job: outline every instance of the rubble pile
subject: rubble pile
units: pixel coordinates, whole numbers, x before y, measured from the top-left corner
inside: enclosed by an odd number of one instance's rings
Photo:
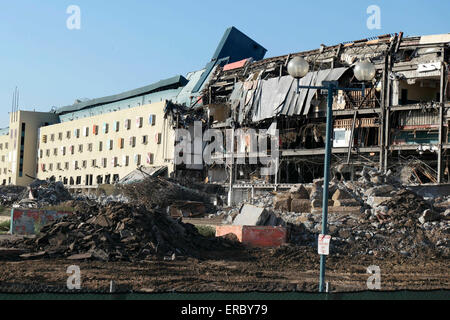
[[[145,205],[148,209],[161,208],[166,208],[175,203],[181,201],[187,201],[202,202],[206,205],[211,202],[211,195],[194,189],[183,186],[175,181],[170,179],[158,177],[149,177],[141,182],[129,185],[120,186],[120,188],[124,196],[134,202]]]
[[[26,187],[16,186],[0,186],[0,205],[4,206],[5,207],[10,207],[15,203],[21,200],[22,193],[23,194],[27,189]]]
[[[22,192],[18,197],[12,207],[19,208],[41,208],[43,207],[57,205],[61,203],[72,199],[72,197],[68,190],[65,188],[62,182],[57,182],[50,180],[45,181],[43,180],[35,180],[25,189]]]
[[[74,214],[63,218],[49,225],[43,227],[40,234],[37,238],[21,240],[13,243],[13,246],[30,250],[34,254],[26,254],[24,258],[37,256],[64,257],[72,260],[95,259],[105,261],[137,261],[161,257],[173,260],[181,256],[199,256],[207,250],[220,250],[236,244],[229,243],[224,239],[209,239],[201,236],[193,225],[183,223],[179,220],[174,220],[161,211],[148,211],[145,207],[119,203],[111,203],[104,207],[96,205],[91,206],[86,203],[78,202],[73,204],[75,209]]]
[[[336,252],[353,255],[363,254],[372,255],[401,254],[406,256],[429,255],[450,256],[450,197],[425,199],[402,185],[392,173],[383,174],[372,168],[365,167],[358,173],[359,179],[353,182],[333,180],[330,184],[328,210],[329,233],[333,238],[332,244]],[[266,214],[271,219],[264,219],[264,225],[281,225],[289,228],[291,242],[304,245],[317,246],[317,236],[322,230],[322,211],[323,179],[318,179],[312,184],[299,185],[285,192],[259,194],[251,200],[253,204],[267,210]],[[233,210],[229,210],[230,215],[224,217],[224,223],[231,224],[240,216]]]

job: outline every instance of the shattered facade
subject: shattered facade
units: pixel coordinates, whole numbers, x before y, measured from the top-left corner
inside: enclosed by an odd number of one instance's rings
[[[239,133],[233,148],[216,152],[217,162],[208,167],[208,181],[230,183],[231,176],[233,188],[271,185],[275,187],[299,183],[310,183],[315,179],[323,177],[324,168],[327,92],[314,89],[301,89],[297,93],[297,81],[288,74],[287,67],[289,60],[297,55],[303,57],[310,63],[310,72],[300,80],[300,85],[320,86],[325,81],[338,81],[340,87],[361,88],[362,84],[355,79],[352,68],[360,60],[368,59],[376,66],[377,74],[372,84],[366,86],[364,95],[357,91],[338,91],[334,97],[333,108],[334,136],[332,154],[332,172],[337,179],[353,179],[355,170],[367,166],[377,168],[383,172],[394,171],[404,184],[445,183],[450,182],[449,132],[450,110],[448,80],[448,73],[450,34],[406,38],[401,33],[329,46],[322,45],[320,49],[261,60],[255,62],[249,59],[217,68],[208,86],[203,93],[209,117],[207,126],[225,131],[232,130]],[[232,164],[222,161],[227,158],[248,157],[252,144],[245,131],[254,129],[279,130],[279,157],[276,164],[277,174],[268,178],[259,174],[260,165]]]

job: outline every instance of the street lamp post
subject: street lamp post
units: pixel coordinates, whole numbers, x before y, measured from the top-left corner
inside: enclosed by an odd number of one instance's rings
[[[354,70],[354,74],[357,79],[363,83],[362,88],[341,88],[336,81],[331,81],[323,82],[323,86],[301,86],[299,82],[309,71],[309,64],[303,57],[294,57],[289,63],[287,68],[289,74],[297,80],[297,94],[301,88],[310,89],[327,90],[328,95],[327,102],[326,129],[326,139],[324,169],[324,179],[322,213],[322,235],[326,235],[328,232],[328,203],[329,181],[332,147],[333,137],[332,114],[333,97],[338,90],[347,91],[361,91],[364,97],[365,91],[364,81],[370,81],[375,77],[376,71],[375,66],[369,61],[362,61],[356,64]],[[320,256],[320,275],[319,292],[324,292],[325,286],[326,256],[322,254]]]

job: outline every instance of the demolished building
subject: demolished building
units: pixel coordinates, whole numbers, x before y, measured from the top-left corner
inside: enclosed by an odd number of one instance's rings
[[[359,61],[368,59],[375,65],[377,72],[372,84],[365,89],[365,93],[338,91],[334,98],[333,105],[334,136],[332,154],[332,170],[336,178],[352,179],[356,170],[366,166],[377,168],[383,172],[393,171],[398,173],[405,184],[444,183],[450,182],[449,131],[450,110],[448,80],[448,73],[450,34],[412,37],[405,37],[400,33],[327,46],[322,45],[319,49],[255,61],[248,59],[217,68],[208,85],[203,92],[208,115],[207,127],[221,130],[234,132],[234,147],[215,152],[215,162],[207,168],[209,181],[243,189],[266,188],[289,188],[296,183],[307,183],[323,176],[324,168],[327,94],[315,89],[302,89],[297,92],[297,82],[287,73],[287,65],[292,58],[297,56],[304,57],[310,65],[310,72],[300,81],[300,85],[319,86],[325,81],[337,81],[341,87],[360,88],[361,84],[355,79],[352,68]],[[279,155],[275,162],[276,175],[265,177],[260,174],[260,165],[249,164],[252,136],[258,128],[279,133]],[[247,162],[236,163],[239,158],[247,158]],[[224,161],[231,158],[236,161]]]
[[[310,72],[300,81],[301,85],[319,86],[325,81],[336,81],[343,87],[360,88],[361,84],[354,78],[353,67],[359,60],[368,59],[376,66],[376,77],[372,84],[367,86],[364,93],[338,91],[333,100],[334,137],[332,155],[332,170],[336,178],[352,179],[355,172],[366,165],[384,172],[394,171],[405,184],[438,184],[450,182],[449,143],[449,105],[448,70],[450,34],[410,37],[404,37],[402,33],[342,43],[332,46],[322,45],[319,49],[263,59],[268,50],[232,26],[226,31],[211,59],[203,69],[119,94],[86,101],[78,100],[72,105],[42,113],[14,110],[10,115],[10,127],[0,130],[0,180],[2,184],[28,185],[34,178],[45,179],[53,177],[72,188],[94,188],[99,185],[118,182],[138,168],[145,167],[150,171],[166,167],[169,175],[184,178],[195,177],[212,183],[223,184],[230,190],[237,188],[290,189],[293,184],[310,182],[322,177],[325,146],[326,94],[316,89],[297,89],[296,82],[287,72],[287,65],[294,56],[304,57],[310,65]],[[208,164],[202,160],[208,141],[192,146],[191,158],[200,157],[200,162],[192,161],[188,164],[176,164],[178,138],[176,129],[187,129],[195,139],[210,129],[218,129],[225,136],[236,136],[231,142],[223,140]],[[267,136],[265,163],[255,162],[252,156],[254,140],[264,146],[263,136]],[[271,167],[271,174],[263,174],[266,166]],[[194,123],[200,123],[200,130],[196,130]]]

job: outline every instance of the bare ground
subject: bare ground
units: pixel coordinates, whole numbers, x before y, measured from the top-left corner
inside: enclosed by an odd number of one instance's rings
[[[217,253],[204,260],[191,259],[168,261],[156,260],[136,263],[124,262],[110,262],[54,260],[45,259],[24,261],[16,258],[0,258],[0,292],[12,288],[30,288],[35,287],[65,288],[67,279],[67,267],[74,264],[80,266],[81,272],[82,289],[89,291],[107,291],[112,279],[121,290],[140,292],[247,292],[251,291],[272,292],[290,292],[295,291],[316,292],[318,288],[319,257],[313,248],[287,246],[276,249],[241,249]],[[329,256],[327,263],[327,279],[331,284],[331,291],[336,292],[361,291],[367,290],[367,281],[370,276],[365,270],[371,265],[378,265],[381,269],[382,290],[423,290],[450,289],[450,264],[448,259],[434,257],[413,259],[400,256],[383,257],[365,256],[341,256]]]

